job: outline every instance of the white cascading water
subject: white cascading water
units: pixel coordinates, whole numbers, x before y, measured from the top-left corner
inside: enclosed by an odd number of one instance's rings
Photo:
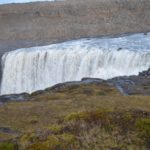
[[[85,39],[72,41],[46,46],[29,48],[21,49],[4,54],[2,60],[3,68],[3,72],[1,86],[1,95],[6,94],[10,94],[26,92],[30,93],[37,90],[44,89],[53,85],[61,82],[79,80],[84,77],[94,77],[99,78],[106,79],[118,76],[127,75],[137,75],[141,71],[148,69],[150,66],[150,35],[136,34],[137,35],[128,36],[117,38]]]

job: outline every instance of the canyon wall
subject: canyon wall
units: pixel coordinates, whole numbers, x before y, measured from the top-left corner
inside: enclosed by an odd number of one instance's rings
[[[5,51],[14,49],[22,47],[27,47],[39,45],[43,45],[51,43],[59,42],[72,39],[76,39],[86,37],[96,37],[104,35],[111,35],[124,33],[137,32],[143,32],[150,31],[150,1],[146,0],[67,0],[65,1],[28,3],[26,4],[9,4],[0,6],[0,50],[1,54]]]

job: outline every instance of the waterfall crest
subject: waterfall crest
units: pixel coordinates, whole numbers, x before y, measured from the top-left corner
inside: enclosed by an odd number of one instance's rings
[[[141,71],[148,69],[150,66],[150,35],[145,36],[140,34],[136,34],[138,35],[117,38],[91,39],[84,39],[46,46],[21,49],[4,54],[2,60],[3,68],[3,72],[1,86],[1,95],[5,94],[9,94],[26,92],[30,93],[37,90],[44,89],[53,85],[57,83],[68,81],[79,80],[84,77],[94,77],[98,78],[107,79],[118,76],[127,75],[137,75]]]

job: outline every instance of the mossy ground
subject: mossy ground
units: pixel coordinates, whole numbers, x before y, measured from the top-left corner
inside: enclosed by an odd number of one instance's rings
[[[6,127],[17,132],[13,133],[5,133],[0,130],[0,150],[56,150],[79,150],[77,149],[86,150],[147,150],[150,145],[149,136],[150,138],[150,96],[124,96],[117,91],[116,89],[105,84],[97,85],[99,84],[91,84],[87,85],[81,85],[71,86],[55,91],[47,90],[41,94],[36,93],[32,94],[30,101],[18,102],[9,102],[0,107],[0,127]]]

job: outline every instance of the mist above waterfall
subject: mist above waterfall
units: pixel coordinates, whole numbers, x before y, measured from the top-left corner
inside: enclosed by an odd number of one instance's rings
[[[44,89],[58,83],[68,81],[79,80],[84,77],[93,77],[105,79],[114,78],[112,77],[127,75],[137,75],[141,71],[150,68],[150,35],[137,34],[130,36],[115,38],[101,38],[85,39],[77,40],[46,46],[39,47],[25,48],[14,51],[4,54],[2,59],[3,69],[3,73],[1,87],[1,95],[6,94],[19,93],[26,92],[30,93],[37,90]]]

